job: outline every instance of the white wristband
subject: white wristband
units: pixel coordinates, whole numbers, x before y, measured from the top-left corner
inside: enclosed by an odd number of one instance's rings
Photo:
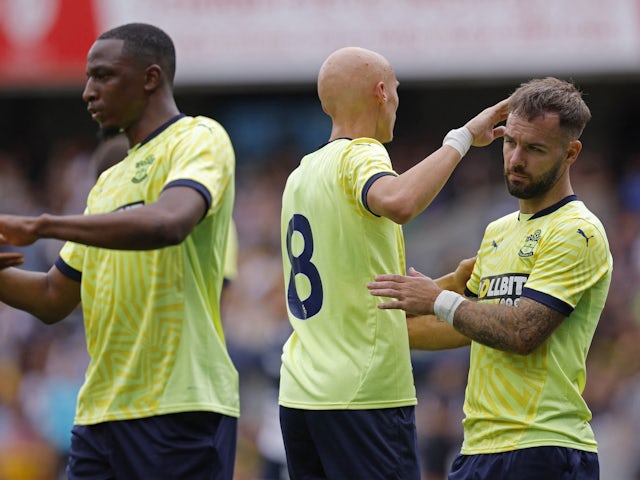
[[[463,296],[448,290],[443,290],[436,299],[434,303],[434,313],[439,317],[448,323],[453,326],[454,314],[456,310],[465,299]]]
[[[463,158],[470,148],[473,141],[473,136],[469,130],[469,129],[463,126],[463,127],[449,131],[445,137],[443,141],[443,145],[448,145],[452,147],[458,151]]]

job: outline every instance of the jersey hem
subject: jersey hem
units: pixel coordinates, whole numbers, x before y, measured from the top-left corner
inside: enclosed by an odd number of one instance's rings
[[[417,398],[384,402],[350,403],[326,403],[320,404],[290,401],[279,399],[279,405],[284,407],[305,410],[358,410],[379,409],[400,407],[417,405]]]
[[[564,442],[557,440],[541,440],[543,441],[529,442],[522,444],[492,448],[468,448],[462,447],[460,453],[466,455],[493,454],[538,447],[548,447],[553,446],[558,447],[569,448],[594,453],[598,453],[597,445],[592,445],[578,444],[574,442]]]
[[[151,412],[143,412],[127,414],[125,413],[115,413],[104,415],[97,417],[91,417],[87,418],[77,417],[74,420],[74,425],[90,425],[113,421],[132,420],[177,413],[194,412],[212,412],[237,418],[241,415],[239,409],[230,408],[219,406],[189,405],[178,407],[166,408]]]

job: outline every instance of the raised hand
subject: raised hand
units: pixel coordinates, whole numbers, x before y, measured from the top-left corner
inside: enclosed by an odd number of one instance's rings
[[[466,128],[470,131],[473,137],[472,145],[478,147],[486,146],[504,135],[505,126],[495,126],[506,119],[509,113],[508,98],[507,98],[490,107],[485,109],[465,124]]]
[[[460,293],[464,291],[466,284],[470,277],[472,273],[474,265],[475,265],[476,257],[473,257],[464,259],[460,261],[456,269],[453,273],[453,276],[455,287],[451,289]]]
[[[382,302],[377,306],[381,309],[401,309],[411,314],[418,315],[424,315],[433,314],[433,305],[436,298],[442,290],[431,278],[425,276],[411,267],[408,276],[389,274],[380,275],[376,276],[375,281],[368,284],[367,286],[371,294],[375,296],[389,297],[397,300]]]

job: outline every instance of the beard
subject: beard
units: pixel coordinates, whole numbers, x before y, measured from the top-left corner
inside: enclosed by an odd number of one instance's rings
[[[549,191],[557,182],[561,174],[562,162],[556,162],[550,170],[541,175],[540,177],[531,179],[530,183],[526,184],[518,182],[510,182],[508,178],[508,172],[504,172],[505,180],[509,193],[516,198],[521,199],[531,199],[541,196]],[[512,170],[513,173],[523,174],[522,170],[517,167]]]

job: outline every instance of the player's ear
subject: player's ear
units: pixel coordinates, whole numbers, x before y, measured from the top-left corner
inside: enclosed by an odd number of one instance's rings
[[[578,140],[573,140],[569,142],[569,145],[566,152],[566,159],[569,164],[573,164],[576,160],[582,148],[582,143]]]
[[[376,99],[376,101],[380,104],[384,104],[387,100],[387,94],[385,85],[383,81],[379,81],[376,85],[374,89],[374,95]]]
[[[144,83],[146,91],[154,91],[159,87],[162,82],[163,76],[164,74],[160,66],[156,64],[150,64],[145,70],[145,83]]]

